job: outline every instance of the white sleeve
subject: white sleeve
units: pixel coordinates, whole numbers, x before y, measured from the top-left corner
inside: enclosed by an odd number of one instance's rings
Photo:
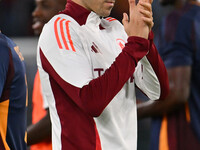
[[[81,41],[78,35],[77,30],[79,29],[78,25],[75,24],[69,20],[61,18],[62,17],[54,17],[44,28],[39,40],[38,53],[40,59],[41,59],[40,52],[42,52],[44,56],[48,61],[58,75],[60,77],[65,81],[77,87],[81,87],[88,83],[93,77],[92,71],[91,67],[90,62],[85,52]],[[41,61],[37,66],[41,65]]]
[[[48,102],[46,97],[43,93],[43,88],[41,86],[40,90],[41,89],[42,98],[43,104],[43,109],[48,109],[49,107]],[[39,85],[42,86],[42,84]],[[42,81],[41,80],[41,82],[42,82]]]
[[[135,82],[136,84],[139,88],[143,92],[152,100],[156,100],[159,99],[161,91],[160,86],[160,84],[155,72],[154,71],[146,56],[144,58],[139,61],[134,74]]]

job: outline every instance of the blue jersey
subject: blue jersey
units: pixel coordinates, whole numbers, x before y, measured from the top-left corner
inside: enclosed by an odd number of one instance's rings
[[[198,149],[200,149],[200,78],[200,15],[200,7],[195,5],[187,4],[183,9],[178,11],[174,11],[164,18],[161,28],[158,49],[161,56],[167,68],[171,68],[179,66],[191,66],[192,70],[191,74],[190,89],[190,95],[186,107],[175,113],[162,118],[158,118],[153,121],[153,134],[152,138],[154,142],[152,144],[152,150],[160,150],[161,140],[158,139],[163,139],[163,135],[166,135],[168,137],[165,137],[168,145],[168,149],[171,150],[185,149],[185,150],[194,148],[190,147],[195,145],[194,149]],[[165,131],[164,128],[166,128],[166,134],[160,133]]]
[[[23,57],[20,52],[18,46],[10,39],[1,33],[0,34],[0,150],[7,150],[9,149],[14,150],[26,150],[26,123],[27,101],[27,87],[26,82],[25,65],[23,59]]]

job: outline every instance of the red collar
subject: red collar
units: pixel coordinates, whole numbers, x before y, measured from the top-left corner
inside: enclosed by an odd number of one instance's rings
[[[71,0],[67,0],[66,8],[58,14],[65,14],[71,17],[75,20],[81,25],[85,24],[88,16],[89,15],[91,11],[90,11],[79,5]]]

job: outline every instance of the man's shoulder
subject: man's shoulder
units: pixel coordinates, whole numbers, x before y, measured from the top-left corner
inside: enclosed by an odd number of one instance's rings
[[[102,20],[108,25],[117,26],[122,26],[122,24],[115,18],[111,17],[107,17]]]
[[[5,49],[3,48],[7,47],[7,42],[4,35],[2,34],[0,34],[0,49]]]
[[[108,29],[112,28],[113,31],[113,29],[116,30],[118,32],[124,31],[124,28],[120,21],[119,21],[115,18],[111,17],[107,17],[103,19],[102,20],[102,26],[107,28]]]
[[[3,53],[8,53],[11,48],[12,45],[14,45],[14,42],[9,38],[3,34],[1,32],[0,37],[0,52]]]
[[[52,38],[48,38],[52,36],[58,37],[59,34],[64,35],[70,31],[68,30],[69,28],[71,33],[72,32],[71,28],[75,29],[72,31],[76,31],[80,26],[74,19],[67,15],[63,14],[60,14],[56,15],[46,24],[45,25],[43,28],[43,30],[40,36],[40,40],[42,38],[47,38],[51,39]]]
[[[47,51],[52,50],[59,48],[60,50],[64,49],[68,49],[72,47],[73,52],[74,51],[74,47],[73,43],[79,43],[80,40],[78,34],[79,29],[77,29],[81,26],[72,18],[71,17],[64,14],[59,14],[55,16],[43,27],[43,29],[39,39],[38,45],[43,51]]]
[[[57,14],[59,15],[55,15],[45,26],[50,26],[54,28],[57,26],[62,27],[63,25],[63,27],[68,25],[70,23],[71,25],[72,23],[74,27],[75,24],[76,27],[80,25],[71,17],[65,14]]]
[[[103,19],[106,20],[111,23],[112,22],[117,22],[119,21],[115,18],[111,17],[107,17]]]

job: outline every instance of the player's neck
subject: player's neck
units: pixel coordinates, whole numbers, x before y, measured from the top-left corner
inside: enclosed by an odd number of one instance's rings
[[[90,11],[91,11],[83,2],[82,0],[72,0],[73,2],[81,6]]]

